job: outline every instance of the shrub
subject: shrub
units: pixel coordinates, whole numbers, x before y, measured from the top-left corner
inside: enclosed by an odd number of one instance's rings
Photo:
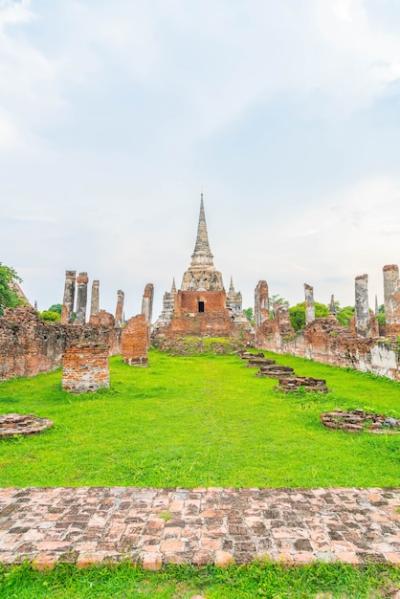
[[[61,317],[59,313],[55,311],[50,310],[46,310],[41,312],[40,313],[40,318],[45,321],[53,321],[51,322],[60,321]]]

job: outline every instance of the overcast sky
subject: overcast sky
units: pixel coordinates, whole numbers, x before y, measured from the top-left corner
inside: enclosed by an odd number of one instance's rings
[[[23,287],[31,300],[37,299],[41,310],[62,299],[65,269],[88,271],[90,279],[100,278],[102,307],[113,311],[118,287],[126,291],[126,316],[138,312],[144,284],[155,283],[157,312],[174,275],[179,285],[194,245],[201,189],[204,193],[211,246],[227,286],[231,273],[244,298],[244,306],[253,305],[253,289],[260,278],[267,279],[272,293],[279,293],[292,303],[303,300],[303,282],[314,285],[316,299],[327,303],[332,292],[344,304],[353,303],[355,274],[370,274],[370,304],[376,292],[382,302],[382,265],[400,261],[400,0],[44,0],[0,1],[0,261],[15,267],[24,280]]]

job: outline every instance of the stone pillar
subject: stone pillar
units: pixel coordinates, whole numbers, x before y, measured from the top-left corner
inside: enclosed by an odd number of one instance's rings
[[[76,271],[66,270],[64,293],[62,309],[61,320],[61,324],[68,324],[71,320],[72,315],[74,307],[76,275]]]
[[[368,275],[366,274],[355,277],[355,321],[356,333],[364,337],[369,335],[370,331],[370,317],[369,310],[368,287]]]
[[[151,324],[152,318],[153,299],[154,293],[154,287],[152,283],[148,283],[145,288],[142,301],[142,308],[141,312],[145,317],[147,323]]]
[[[122,290],[118,290],[117,293],[117,302],[116,307],[115,318],[116,326],[121,327],[122,324],[124,319],[123,317],[124,301],[124,293]]]
[[[332,293],[329,307],[329,311],[331,315],[336,316],[337,312],[337,309],[334,296]]]
[[[254,316],[256,328],[257,327],[261,326],[264,321],[268,319],[269,315],[269,294],[268,285],[265,280],[260,280],[257,285],[255,289]]]
[[[315,321],[315,310],[314,295],[314,291],[313,287],[306,283],[304,284],[305,298],[305,321],[307,325]]]
[[[93,280],[92,286],[91,299],[91,305],[90,316],[92,316],[96,315],[99,311],[99,280]]]
[[[66,350],[63,357],[62,387],[65,391],[79,393],[96,391],[101,388],[109,388],[110,384],[108,356],[110,351],[106,343],[81,340],[70,345]]]
[[[149,325],[144,314],[140,314],[130,319],[127,324],[122,330],[121,341],[121,352],[125,363],[136,366],[147,366],[148,362],[149,334]]]
[[[394,301],[394,297],[400,286],[399,273],[399,266],[391,264],[393,265],[386,265],[383,267],[384,287],[384,296],[385,314],[386,324],[389,325],[398,324],[397,319],[398,306],[396,306],[396,302]]]
[[[85,324],[86,320],[87,294],[88,276],[86,272],[81,272],[77,277],[77,295],[76,318],[76,324]]]

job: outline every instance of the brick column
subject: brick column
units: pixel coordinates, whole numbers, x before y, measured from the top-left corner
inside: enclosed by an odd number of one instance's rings
[[[127,324],[122,330],[121,343],[121,352],[124,360],[127,364],[137,366],[147,366],[148,360],[147,356],[149,345],[149,325],[144,314],[140,314],[130,319]]]
[[[86,272],[81,272],[77,277],[77,296],[76,319],[76,324],[85,324],[86,320],[87,298],[87,294],[88,276]]]
[[[123,321],[124,299],[124,293],[122,290],[118,290],[117,293],[117,301],[115,315],[115,320],[116,326],[120,327],[122,325]]]
[[[91,305],[90,316],[92,316],[96,315],[99,311],[99,280],[93,280],[92,284],[91,301]]]
[[[66,324],[70,322],[74,307],[75,293],[76,275],[76,271],[68,270],[67,269],[65,277],[65,283],[63,301],[61,319],[61,324]]]
[[[260,280],[257,285],[255,289],[254,306],[254,315],[256,328],[257,327],[261,326],[264,321],[268,319],[269,315],[269,291],[267,281],[263,280]]]
[[[397,305],[396,298],[396,293],[400,290],[399,269],[398,265],[386,265],[383,267],[384,289],[384,295],[385,315],[386,323],[389,327],[395,324],[400,324],[400,306]]]
[[[355,277],[355,325],[357,334],[365,337],[369,335],[370,331],[370,318],[369,309],[368,286],[368,275],[366,274]]]
[[[62,386],[65,391],[79,393],[96,391],[101,388],[109,388],[110,383],[108,357],[109,351],[107,344],[99,342],[82,341],[71,344],[66,350],[63,357],[63,363]]]
[[[141,312],[145,317],[147,323],[151,324],[152,318],[153,299],[154,293],[154,285],[150,283],[145,286],[142,302],[142,308]]]
[[[306,283],[304,284],[305,298],[305,321],[307,325],[315,321],[315,310],[314,295],[314,291],[313,287]]]

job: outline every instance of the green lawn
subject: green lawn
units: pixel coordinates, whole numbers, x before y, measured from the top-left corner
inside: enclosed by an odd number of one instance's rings
[[[208,599],[254,599],[258,598],[275,599],[334,599],[373,599],[394,597],[400,583],[400,568],[374,565],[359,568],[338,564],[315,564],[310,566],[290,568],[279,565],[254,563],[247,566],[232,567],[227,570],[220,570],[216,568],[169,567],[160,572],[151,573],[126,565],[78,570],[72,566],[60,566],[48,573],[38,573],[25,566],[0,571],[0,597],[10,599],[121,599],[139,597],[145,599],[188,599],[199,593]]]
[[[0,441],[0,486],[122,485],[170,487],[177,486],[273,486],[398,486],[400,469],[400,435],[354,435],[325,429],[319,422],[319,413],[334,408],[364,408],[400,417],[400,384],[365,374],[348,371],[286,356],[275,356],[278,362],[294,366],[298,374],[326,378],[331,392],[327,395],[310,394],[286,396],[275,391],[276,380],[255,378],[256,369],[250,369],[236,356],[201,355],[192,357],[173,357],[151,350],[149,369],[129,367],[118,357],[111,359],[111,391],[75,396],[63,392],[60,387],[60,371],[31,378],[0,382],[0,412],[34,413],[54,420],[54,428],[37,436]]]

